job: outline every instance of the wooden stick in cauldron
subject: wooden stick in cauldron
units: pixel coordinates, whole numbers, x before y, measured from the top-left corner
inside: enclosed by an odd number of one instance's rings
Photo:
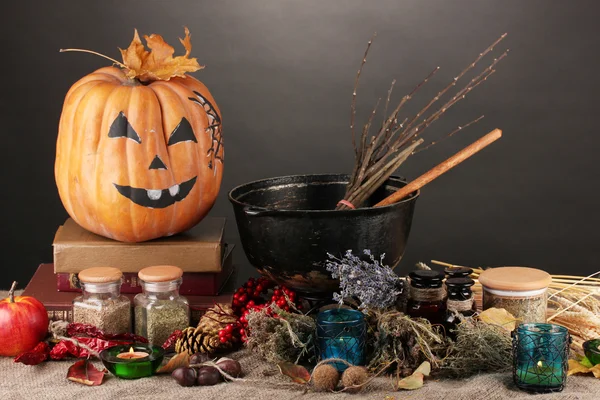
[[[389,205],[399,201],[403,199],[411,193],[421,188],[438,177],[489,145],[501,137],[502,132],[499,128],[494,130],[438,165],[400,189],[395,192],[375,205],[375,207],[379,207]]]

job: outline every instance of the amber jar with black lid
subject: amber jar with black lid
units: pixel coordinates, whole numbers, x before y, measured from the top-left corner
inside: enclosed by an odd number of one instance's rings
[[[456,325],[460,322],[461,315],[467,317],[474,315],[476,311],[476,305],[471,287],[475,284],[474,280],[468,277],[460,277],[458,278],[448,278],[445,282],[447,293],[447,311],[444,321],[444,325],[447,335],[452,338],[455,338],[454,330],[456,329]]]
[[[434,324],[439,324],[443,322],[446,311],[446,307],[445,290],[443,285],[444,275],[443,273],[431,270],[419,270],[409,273],[410,282],[409,299],[407,303],[407,313],[410,317],[427,319]]]
[[[447,279],[454,278],[468,278],[473,272],[474,271],[470,268],[466,267],[449,267],[444,270]]]

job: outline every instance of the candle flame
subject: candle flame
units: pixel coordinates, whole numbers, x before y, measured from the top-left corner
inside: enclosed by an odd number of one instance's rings
[[[133,347],[130,347],[129,353],[132,354],[134,353],[134,351]]]
[[[540,359],[540,361],[538,361],[537,366],[539,367],[543,367],[543,363]]]

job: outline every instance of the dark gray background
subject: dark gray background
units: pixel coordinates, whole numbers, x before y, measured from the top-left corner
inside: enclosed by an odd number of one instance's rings
[[[468,265],[526,265],[569,274],[588,274],[597,270],[598,183],[600,177],[596,160],[599,147],[598,116],[600,85],[598,74],[600,40],[597,1],[224,1],[18,1],[2,12],[0,27],[2,41],[1,84],[2,146],[2,268],[0,287],[7,288],[13,279],[26,283],[39,263],[52,261],[51,243],[56,229],[67,217],[58,197],[53,171],[57,127],[64,96],[72,83],[108,62],[88,54],[59,54],[59,47],[87,48],[118,58],[118,46],[126,48],[136,27],[144,34],[160,33],[181,52],[177,42],[186,24],[192,32],[193,54],[208,68],[194,74],[209,87],[223,112],[226,161],[221,193],[211,214],[228,217],[227,240],[239,243],[227,192],[236,185],[265,177],[305,173],[350,172],[354,161],[349,132],[349,108],[354,77],[367,41],[375,30],[378,34],[365,69],[358,96],[359,121],[364,122],[378,96],[385,96],[390,80],[397,78],[396,101],[437,64],[443,68],[406,110],[415,111],[502,32],[510,33],[498,50],[511,48],[510,56],[500,64],[496,74],[429,129],[426,138],[439,137],[483,113],[486,119],[440,145],[410,158],[398,173],[412,179],[497,126],[505,132],[500,141],[425,188],[417,204],[412,233],[399,272],[407,272],[416,261],[438,259]],[[240,246],[235,255],[244,277],[253,273]]]

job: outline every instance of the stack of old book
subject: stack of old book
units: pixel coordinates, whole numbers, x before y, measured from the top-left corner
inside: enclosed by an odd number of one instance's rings
[[[180,293],[186,297],[190,303],[192,324],[195,324],[204,311],[215,304],[231,302],[233,266],[233,245],[223,242],[225,218],[207,217],[195,227],[181,234],[140,243],[122,243],[96,235],[82,228],[70,218],[58,230],[53,241],[54,255],[54,264],[41,264],[23,293],[32,296],[43,302],[51,320],[72,320],[72,300],[81,293],[77,276],[82,269],[98,266],[115,266],[123,271],[123,281],[121,292],[132,299],[142,289],[136,273],[141,269],[153,265],[174,265],[180,267],[184,272]]]

